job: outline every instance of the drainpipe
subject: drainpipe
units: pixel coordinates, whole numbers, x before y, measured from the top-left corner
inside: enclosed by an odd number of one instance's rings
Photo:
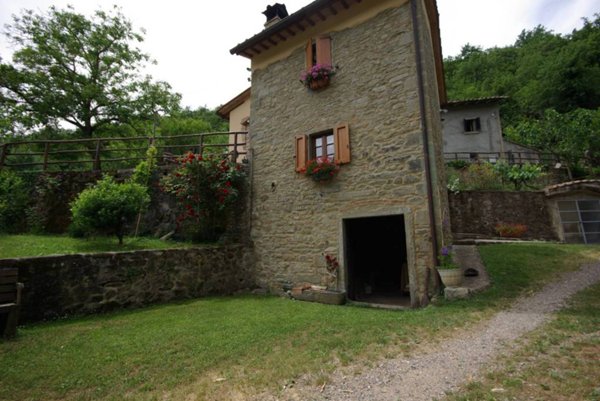
[[[425,175],[426,174],[427,192],[430,226],[432,237],[432,250],[434,257],[434,261],[438,264],[438,259],[437,254],[439,249],[438,244],[437,231],[435,218],[432,181],[430,161],[431,159],[429,145],[429,129],[425,115],[426,109],[424,83],[422,68],[422,54],[420,42],[417,8],[416,0],[411,0],[411,11],[414,37],[416,62],[418,85],[419,105],[421,118],[422,132],[422,138],[424,145]]]

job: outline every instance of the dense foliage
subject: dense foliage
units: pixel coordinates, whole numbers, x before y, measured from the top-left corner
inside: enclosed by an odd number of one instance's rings
[[[180,96],[171,92],[169,84],[165,82],[155,82],[140,73],[149,59],[136,45],[144,40],[142,34],[135,31],[129,21],[116,9],[110,12],[98,11],[90,18],[76,12],[70,7],[64,11],[52,6],[46,13],[36,13],[30,10],[19,16],[13,16],[13,23],[7,26],[6,36],[17,48],[12,58],[12,63],[0,63],[0,127],[14,132],[18,127],[28,128],[44,126],[57,127],[59,123],[71,123],[83,137],[91,137],[102,127],[117,123],[121,124],[155,119],[157,115],[167,114],[178,107]]]
[[[577,109],[566,113],[559,113],[552,109],[548,109],[543,114],[542,118],[523,120],[512,126],[506,128],[505,133],[511,139],[555,155],[566,164],[570,171],[577,170],[580,166],[600,167],[600,110]]]
[[[98,232],[104,234],[112,234],[117,236],[122,245],[126,226],[131,223],[141,210],[147,206],[150,200],[146,187],[136,183],[117,183],[111,176],[106,176],[93,187],[82,191],[71,205],[73,228],[74,234],[90,234]]]
[[[504,162],[500,162],[494,165],[494,169],[500,176],[504,182],[509,182],[513,185],[515,190],[520,190],[524,187],[528,186],[530,182],[531,182],[542,176],[543,172],[541,165],[526,163],[521,165],[517,164],[510,165]]]
[[[448,163],[448,182],[447,187],[450,192],[456,193],[467,190],[503,190],[507,191],[514,190],[538,189],[546,185],[549,178],[540,164],[531,164],[527,163],[520,165],[512,165],[502,162],[494,164],[487,162],[480,162],[468,163],[464,164],[454,163]]]
[[[180,159],[178,167],[162,180],[162,185],[165,191],[175,196],[179,202],[180,212],[177,220],[192,241],[216,241],[225,230],[228,218],[233,210],[243,185],[245,174],[241,165],[215,156],[202,157],[198,154],[189,153]]]
[[[501,111],[505,133],[512,140],[558,156],[572,170],[584,167],[590,171],[600,163],[600,13],[592,20],[585,19],[582,27],[568,35],[557,34],[541,26],[529,31],[524,30],[512,46],[486,49],[466,44],[459,55],[445,59],[446,82],[449,99],[464,99],[491,96],[508,96],[502,106]]]
[[[11,171],[4,169],[0,171],[0,232],[19,232],[23,227],[25,219],[25,213],[29,199],[29,188],[22,177]]]
[[[514,45],[500,48],[483,49],[467,44],[459,55],[445,59],[446,81],[449,99],[460,99],[502,95],[510,96],[503,108],[503,117],[505,125],[512,125],[525,118],[540,118],[545,110],[551,108],[560,113],[566,113],[579,108],[588,109],[597,109],[600,105],[600,15],[596,15],[595,20],[585,20],[582,28],[574,31],[569,35],[556,34],[541,26],[529,31],[522,31]]]

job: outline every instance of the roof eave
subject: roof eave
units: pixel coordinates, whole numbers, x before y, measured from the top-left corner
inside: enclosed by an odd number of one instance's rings
[[[294,32],[292,28],[296,28],[300,31],[306,30],[309,26],[313,26],[327,18],[321,11],[326,8],[335,10],[335,14],[340,11],[335,9],[334,5],[338,3],[345,9],[350,8],[354,4],[362,2],[362,0],[316,0],[280,21],[271,27],[267,28],[229,50],[231,54],[240,55],[249,58],[283,42],[288,39],[283,34],[284,31],[294,37],[298,32]],[[301,22],[307,22],[308,26],[303,26]],[[318,18],[313,17],[317,14]],[[260,51],[259,47],[264,49]],[[279,43],[276,39],[280,40]]]

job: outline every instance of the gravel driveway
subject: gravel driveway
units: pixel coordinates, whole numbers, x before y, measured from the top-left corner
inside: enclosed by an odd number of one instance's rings
[[[549,319],[552,313],[563,307],[568,298],[588,286],[600,281],[600,263],[586,266],[575,272],[567,273],[554,283],[550,284],[534,295],[519,300],[509,310],[498,313],[485,323],[461,336],[441,343],[431,352],[418,355],[410,359],[401,358],[382,361],[379,365],[359,375],[345,376],[340,373],[334,374],[330,383],[322,389],[311,387],[294,388],[283,392],[275,398],[265,397],[261,400],[292,400],[375,401],[428,401],[442,398],[447,391],[455,390],[466,381],[477,376],[484,366],[491,361],[501,352],[510,352],[509,346],[513,341],[538,327]]]

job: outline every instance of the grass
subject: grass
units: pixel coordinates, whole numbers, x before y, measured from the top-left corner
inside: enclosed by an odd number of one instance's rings
[[[564,270],[573,270],[582,262],[600,257],[600,247],[515,244],[486,246],[480,250],[494,280],[493,288],[473,299],[455,302],[442,301],[430,307],[402,312],[304,303],[273,297],[249,297],[211,298],[132,311],[34,325],[22,328],[16,341],[0,343],[0,400],[139,400],[236,399],[242,394],[273,391],[305,374],[311,374],[315,383],[325,383],[329,373],[340,366],[368,366],[383,357],[393,357],[422,345],[448,336],[503,307],[520,294],[534,290]]]
[[[449,401],[494,401],[517,400],[561,401],[565,400],[600,401],[600,364],[597,359],[600,352],[600,285],[596,285],[576,295],[568,308],[559,312],[555,320],[527,336],[525,343],[516,353],[507,357],[501,357],[497,363],[502,367],[497,370],[488,372],[483,380],[470,383],[461,391],[449,397]]]
[[[141,237],[135,238],[125,238],[123,246],[119,245],[116,237],[99,237],[86,239],[52,235],[4,235],[0,234],[0,258],[13,258],[42,256],[60,254],[85,253],[119,251],[128,251],[144,249],[163,249],[190,246],[190,244],[180,242],[168,241],[163,241],[158,239]]]

